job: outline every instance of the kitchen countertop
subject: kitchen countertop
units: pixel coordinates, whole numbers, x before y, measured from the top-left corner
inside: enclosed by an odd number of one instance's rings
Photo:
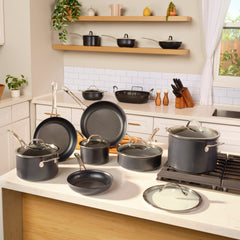
[[[122,107],[127,114],[133,114],[145,116],[171,118],[185,120],[195,119],[201,122],[202,121],[212,123],[216,123],[230,125],[240,126],[240,119],[220,117],[216,117],[212,116],[212,114],[216,108],[220,109],[236,111],[240,111],[239,106],[231,105],[210,105],[206,106],[196,105],[192,108],[177,109],[174,102],[170,102],[168,106],[156,106],[154,100],[149,100],[148,103],[142,104],[133,104],[118,102],[113,94],[104,94],[103,101],[111,101],[117,104]],[[63,107],[80,108],[80,106],[66,93],[62,90],[59,90],[57,94],[57,107]],[[44,96],[33,98],[32,103],[39,104],[45,104],[47,105],[52,104],[52,98],[51,94],[49,94]],[[73,91],[83,102],[87,107],[95,101],[88,101],[83,99],[80,91]]]
[[[187,213],[173,213],[155,208],[145,202],[142,196],[144,191],[151,186],[163,183],[163,182],[156,180],[158,170],[147,172],[136,172],[125,169],[119,166],[116,160],[116,156],[112,155],[108,164],[96,166],[90,165],[86,165],[87,169],[99,169],[104,170],[112,174],[114,178],[113,183],[109,190],[98,195],[90,196],[84,196],[71,190],[66,181],[68,175],[73,172],[78,170],[78,165],[75,159],[70,159],[64,162],[59,163],[59,172],[57,176],[51,180],[39,182],[32,182],[23,180],[17,177],[16,172],[16,168],[0,177],[0,186],[4,188],[67,202],[127,215],[172,225],[201,231],[214,234],[233,238],[240,239],[240,195],[235,195],[230,193],[218,192],[214,190],[208,190],[195,187],[190,187],[200,194],[203,200],[199,207]],[[163,163],[166,158],[166,150],[163,151]]]
[[[27,101],[29,101],[33,98],[31,96],[27,96],[23,95],[22,96],[15,98],[10,98],[12,97],[6,98],[1,98],[0,103],[0,108],[2,108],[14,105],[20,103]]]

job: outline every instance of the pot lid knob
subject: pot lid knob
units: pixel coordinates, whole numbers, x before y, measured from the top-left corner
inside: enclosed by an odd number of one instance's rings
[[[173,39],[174,38],[170,35],[168,38],[169,41],[172,41]]]
[[[126,32],[124,35],[124,38],[128,38],[128,34]]]
[[[91,31],[89,31],[89,36],[93,36],[93,32]]]

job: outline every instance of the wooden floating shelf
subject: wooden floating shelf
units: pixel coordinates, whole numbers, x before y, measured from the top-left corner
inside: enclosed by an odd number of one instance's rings
[[[75,21],[90,22],[190,22],[192,21],[192,17],[186,16],[170,16],[168,17],[168,21],[166,21],[166,16],[81,16]]]
[[[172,49],[152,48],[134,48],[118,47],[94,46],[90,46],[70,45],[53,45],[53,49],[58,50],[77,51],[99,52],[103,52],[122,53],[127,53],[146,54],[165,55],[187,55],[191,52],[190,51],[189,49]]]

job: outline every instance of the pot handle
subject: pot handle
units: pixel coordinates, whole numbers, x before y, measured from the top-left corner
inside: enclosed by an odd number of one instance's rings
[[[17,135],[14,131],[10,130],[7,131],[9,132],[18,140],[22,147],[26,147],[27,145],[24,140]]]
[[[81,172],[82,168],[82,166],[84,170],[87,170],[79,154],[78,153],[74,153],[74,155],[79,164],[80,170]]]
[[[118,39],[114,37],[109,35],[100,35],[103,37],[108,37],[116,40]]]
[[[155,128],[152,133],[148,140],[148,142],[152,142],[153,138],[159,130],[159,128]]]
[[[158,43],[159,43],[157,40],[149,38],[142,37],[142,39],[150,40],[155,42]]]
[[[57,107],[56,100],[57,88],[57,84],[56,82],[52,82],[52,111],[50,116],[52,117],[53,116],[57,116]]]
[[[41,161],[40,163],[39,161],[39,166],[40,168],[44,167],[45,163],[49,162],[54,161],[54,163],[57,163],[58,158],[52,158],[50,159]]]
[[[118,89],[118,87],[117,86],[113,86],[113,92],[115,93]]]
[[[65,86],[61,89],[63,90],[68,94],[79,104],[81,109],[84,110],[88,107],[73,93],[70,89]]]
[[[91,135],[87,140],[87,144],[88,143],[95,137],[99,137],[96,139],[104,140],[102,137],[102,136],[95,134]]]
[[[191,124],[189,123],[195,123],[196,124],[198,129],[199,129],[200,132],[203,132],[203,130],[201,122],[200,122],[196,120],[192,119],[193,120],[189,120],[186,125],[186,127],[190,129],[191,130],[192,130],[189,125]]]
[[[73,35],[75,35],[81,37],[81,38],[84,37],[80,34],[71,32],[68,34]]]
[[[204,149],[205,152],[208,152],[209,150],[209,148],[214,147],[216,147],[220,145],[223,145],[225,143],[215,143],[217,144],[210,145],[206,145]]]

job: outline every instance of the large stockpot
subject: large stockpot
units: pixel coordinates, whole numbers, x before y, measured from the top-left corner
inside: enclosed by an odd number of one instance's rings
[[[194,174],[209,172],[216,168],[217,158],[217,146],[221,144],[217,142],[220,135],[217,131],[209,128],[202,127],[201,123],[196,121],[188,121],[187,126],[181,126],[169,128],[167,130],[169,134],[168,159],[168,165],[172,167],[177,170]],[[190,122],[195,122],[196,126],[190,126]]]
[[[109,147],[110,145],[108,141],[104,140],[101,136],[97,135],[91,135],[88,139],[82,140],[80,143],[80,147],[81,157],[84,163],[98,165],[107,163],[109,160]]]
[[[16,151],[16,164],[17,174],[20,178],[31,181],[41,181],[50,179],[56,176],[58,172],[58,167],[57,163],[59,158],[58,152],[59,148],[53,144],[44,143],[44,141],[40,139],[34,139],[27,145],[17,134],[12,131],[10,131],[19,141],[22,145]]]

